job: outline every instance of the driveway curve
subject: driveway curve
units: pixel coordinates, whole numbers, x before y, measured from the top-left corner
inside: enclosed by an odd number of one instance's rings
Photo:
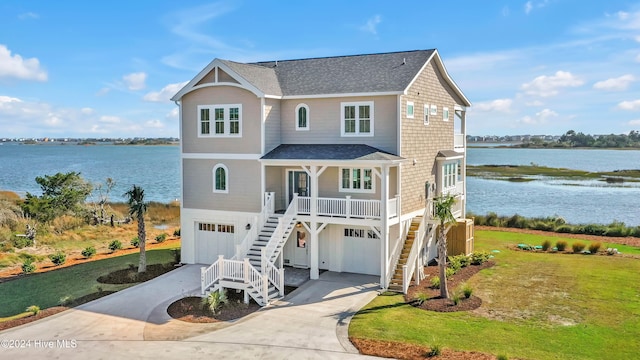
[[[310,280],[282,301],[237,321],[212,324],[191,324],[171,319],[166,312],[167,306],[176,300],[199,292],[200,266],[189,264],[155,279],[36,322],[0,332],[0,358],[33,359],[37,358],[92,359],[134,358],[172,359],[182,357],[197,358],[274,359],[300,358],[313,359],[351,359],[368,357],[359,355],[347,339],[348,322],[354,313],[377,295],[377,277],[353,274],[326,272],[321,275],[319,280]]]

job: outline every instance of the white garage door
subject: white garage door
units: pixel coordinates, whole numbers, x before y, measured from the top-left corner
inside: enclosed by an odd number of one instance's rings
[[[380,240],[376,234],[371,230],[361,229],[345,228],[343,242],[343,259],[342,272],[348,272],[375,275],[380,275]]]
[[[218,255],[224,255],[225,259],[233,256],[235,252],[234,235],[235,226],[226,224],[202,223],[196,223],[195,239],[196,241],[196,263],[211,264],[218,258]]]

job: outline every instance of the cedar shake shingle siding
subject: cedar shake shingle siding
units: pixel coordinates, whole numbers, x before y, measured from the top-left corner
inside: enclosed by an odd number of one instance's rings
[[[401,105],[402,130],[401,151],[400,156],[409,160],[402,165],[402,212],[406,213],[422,209],[425,205],[425,182],[435,184],[437,171],[435,158],[439,150],[452,150],[454,142],[454,105],[459,104],[465,104],[456,95],[431,61],[410,87],[406,96],[402,96]],[[424,125],[424,104],[437,104],[437,115],[431,115],[429,125]],[[414,105],[414,119],[406,118],[406,107],[408,101],[412,101]],[[443,107],[449,107],[449,121],[443,121]],[[416,164],[412,165],[415,158]]]

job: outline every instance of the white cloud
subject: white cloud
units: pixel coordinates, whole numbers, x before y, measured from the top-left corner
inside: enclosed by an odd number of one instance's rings
[[[524,6],[525,12],[527,14],[529,14],[533,8],[533,6],[532,1],[527,1]]]
[[[122,76],[125,83],[128,89],[133,91],[140,90],[145,88],[145,83],[147,76],[147,74],[143,72],[137,72]]]
[[[154,92],[150,92],[143,96],[143,100],[151,102],[166,102],[170,101],[170,98],[174,95],[189,82],[183,82],[181,83],[176,83],[170,84],[164,87],[160,91]]]
[[[512,99],[497,99],[491,101],[481,102],[476,104],[471,108],[475,111],[483,111],[487,112],[491,111],[504,112],[510,112],[512,103],[513,103]]]
[[[87,107],[81,109],[81,113],[87,115],[91,115],[95,112],[94,109]]]
[[[164,116],[168,119],[177,120],[179,116],[179,114],[178,107],[175,107],[168,113]]]
[[[637,120],[632,120],[628,122],[628,125],[633,126],[640,126],[640,119],[635,119]]]
[[[640,62],[640,54],[638,54],[635,59],[637,61],[635,62]]]
[[[31,12],[27,12],[22,14],[21,14],[17,17],[21,20],[34,19],[38,19],[40,16],[36,13]]]
[[[148,128],[164,128],[164,124],[159,120],[155,120],[155,119],[153,120],[149,120],[145,122],[145,127]]]
[[[625,110],[635,111],[636,110],[640,110],[640,99],[632,101],[623,101],[619,103],[617,107],[620,109]]]
[[[107,94],[111,91],[111,88],[107,87],[102,87],[96,94],[96,96],[103,96]]]
[[[637,35],[634,39],[635,41],[640,43],[640,34],[638,37]]]
[[[557,117],[558,115],[558,113],[552,110],[546,108],[541,111],[537,113],[536,112],[536,117],[542,120],[542,121],[546,121],[548,119],[552,117]]]
[[[122,120],[120,117],[107,115],[104,115],[99,118],[99,120],[100,122],[113,124],[118,124],[122,122]]]
[[[5,104],[15,102],[21,102],[23,101],[18,98],[11,97],[7,96],[4,96],[0,95],[0,108]]]
[[[521,88],[526,94],[543,97],[548,97],[557,95],[560,88],[571,87],[577,87],[583,85],[584,81],[575,76],[569,72],[561,71],[557,71],[554,75],[550,76],[543,75],[537,77],[530,82],[522,85]]]
[[[25,80],[47,81],[47,72],[40,67],[39,61],[37,58],[23,59],[19,54],[12,55],[10,50],[4,45],[0,45],[0,79],[4,77],[7,78],[15,78]]]
[[[535,101],[527,102],[525,104],[526,106],[533,107],[539,107],[544,105],[544,103],[542,101],[538,100],[533,100]]]
[[[520,120],[523,124],[532,125],[539,125],[548,123],[548,120],[553,117],[557,117],[559,115],[555,111],[548,109],[544,109],[541,111],[536,113],[534,117],[530,116],[525,116]]]
[[[374,35],[378,34],[377,33],[377,27],[380,23],[382,19],[380,15],[376,15],[369,19],[368,19],[366,23],[360,27],[359,28],[361,31],[368,32]]]
[[[602,81],[596,82],[593,86],[594,89],[604,90],[611,91],[619,91],[626,90],[632,82],[638,80],[634,76],[630,74],[626,74],[617,78],[612,78]]]

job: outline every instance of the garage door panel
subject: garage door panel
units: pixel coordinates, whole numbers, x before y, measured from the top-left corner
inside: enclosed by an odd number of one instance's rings
[[[344,236],[343,241],[343,261],[342,272],[349,272],[373,275],[380,275],[380,239],[376,236],[366,230],[354,228],[355,232],[350,229],[345,229],[345,235],[358,235],[356,236]]]
[[[228,225],[216,226],[219,224],[212,224],[196,223],[195,239],[196,247],[196,262],[206,264],[211,264],[217,259],[219,255],[224,255],[226,259],[232,257],[235,252],[234,230],[233,225]]]

